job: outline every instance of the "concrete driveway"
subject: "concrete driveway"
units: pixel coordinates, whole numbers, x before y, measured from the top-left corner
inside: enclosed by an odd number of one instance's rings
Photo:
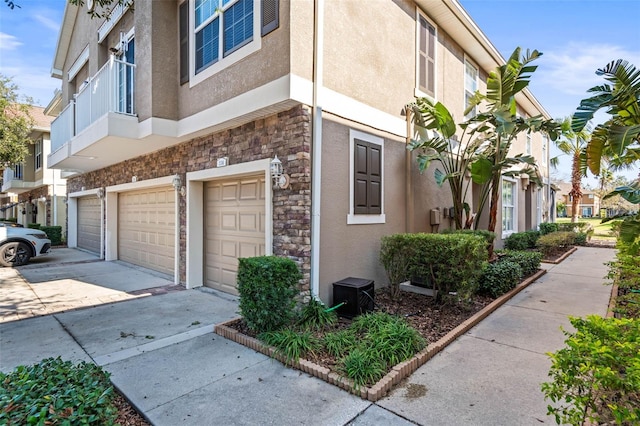
[[[65,248],[55,248],[50,255],[34,258],[25,266],[14,268],[0,268],[0,322],[11,321],[136,298],[167,291],[185,288],[181,286],[174,286],[171,277],[129,264],[121,262],[106,262],[99,259],[96,255],[75,249]]]

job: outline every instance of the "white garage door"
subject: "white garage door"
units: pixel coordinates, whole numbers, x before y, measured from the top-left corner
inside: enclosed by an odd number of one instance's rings
[[[265,184],[264,175],[212,181],[205,184],[205,285],[228,293],[237,294],[236,278],[238,258],[260,256],[265,254]]]
[[[175,190],[170,187],[119,193],[118,202],[118,259],[171,275],[174,271],[175,229]]]
[[[97,197],[86,197],[77,199],[77,211],[78,215],[77,220],[78,227],[77,232],[77,247],[96,253],[100,253],[100,232],[101,228],[100,201]]]

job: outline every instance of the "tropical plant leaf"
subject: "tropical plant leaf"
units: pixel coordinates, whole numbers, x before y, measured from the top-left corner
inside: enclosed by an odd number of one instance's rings
[[[477,184],[483,184],[487,182],[491,179],[492,175],[493,167],[493,163],[489,160],[485,158],[480,158],[472,163],[471,164],[471,174],[473,182]]]
[[[640,204],[640,181],[637,181],[632,184],[615,188],[612,192],[604,196],[603,199],[608,199],[618,195],[633,204]]]

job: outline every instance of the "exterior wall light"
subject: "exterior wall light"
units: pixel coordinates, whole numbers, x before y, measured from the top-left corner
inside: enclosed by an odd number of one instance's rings
[[[105,195],[104,189],[103,188],[99,188],[97,192],[97,196],[99,199],[103,199]]]
[[[180,195],[185,196],[186,194],[186,189],[183,185],[182,187],[182,182],[181,177],[177,174],[173,176],[172,184],[173,186],[176,191],[179,191]]]
[[[277,188],[286,189],[289,185],[290,179],[288,175],[284,173],[282,164],[276,155],[270,164],[270,172],[274,183],[274,187]]]

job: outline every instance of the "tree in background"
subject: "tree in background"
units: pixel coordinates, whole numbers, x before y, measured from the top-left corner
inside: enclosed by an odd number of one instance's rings
[[[34,122],[29,112],[31,102],[33,101],[29,98],[20,99],[17,92],[19,88],[7,77],[1,74],[0,76],[0,168],[5,168],[17,163],[21,163],[28,153],[28,149],[29,137],[33,127]]]
[[[440,102],[434,103],[425,98],[418,99],[412,106],[414,121],[418,129],[427,129],[420,134],[420,139],[412,142],[408,148],[419,152],[418,161],[420,171],[424,171],[433,160],[445,170],[435,169],[435,180],[440,185],[447,181],[451,189],[455,220],[457,228],[463,228],[462,214],[468,207],[465,202],[470,183],[465,176],[470,172],[472,182],[480,185],[480,203],[476,208],[475,227],[480,221],[480,216],[487,200],[490,204],[488,230],[494,232],[497,224],[497,213],[500,202],[500,184],[502,177],[526,173],[537,181],[537,166],[533,157],[521,154],[509,156],[510,148],[520,133],[545,132],[553,141],[558,138],[559,124],[539,116],[524,118],[517,115],[516,95],[528,86],[531,75],[537,67],[529,64],[542,55],[538,50],[528,51],[520,58],[521,50],[518,46],[506,63],[492,71],[487,78],[487,94],[475,93],[465,113],[480,105],[484,110],[467,121],[457,125],[448,109]],[[460,127],[460,137],[455,135]],[[488,254],[492,255],[492,245]]]
[[[567,118],[561,121],[561,137],[555,143],[557,147],[563,155],[569,155],[572,161],[571,172],[571,189],[569,193],[572,209],[571,222],[574,223],[578,221],[579,206],[582,196],[581,180],[586,174],[586,170],[585,149],[590,138],[590,134],[586,128],[578,132],[572,131],[571,118]],[[550,159],[551,166],[557,169],[559,162],[559,155]]]

